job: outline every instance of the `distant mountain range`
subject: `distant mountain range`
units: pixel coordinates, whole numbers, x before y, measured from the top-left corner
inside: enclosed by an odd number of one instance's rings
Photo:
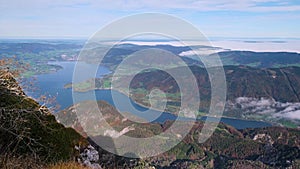
[[[224,65],[242,65],[260,68],[274,68],[279,67],[296,66],[300,66],[300,55],[299,53],[279,52],[261,52],[241,51],[227,51],[223,52],[219,52],[218,54],[220,57]]]
[[[181,57],[188,65],[199,65],[203,66],[201,61],[201,57],[209,57],[216,54],[205,54],[208,49],[210,52],[214,51],[218,54],[224,66],[229,65],[241,65],[253,67],[258,68],[272,68],[292,66],[300,66],[300,53],[282,52],[263,52],[241,51],[227,51],[217,52],[221,49],[217,47],[205,46],[195,46],[191,47],[185,46],[158,45],[152,46],[143,45],[123,44],[119,45],[115,45],[105,56],[102,61],[102,65],[103,64],[115,67],[117,65],[127,56],[141,50],[154,48],[163,50],[168,51],[176,55]],[[97,47],[90,50],[95,54],[87,55],[82,55],[83,60],[90,62],[99,63],[99,58],[96,52],[103,52],[101,45],[97,45]],[[199,57],[194,55],[190,56],[181,56],[181,53],[188,52],[193,49],[191,48],[195,49],[195,54],[199,53]],[[202,49],[202,53],[197,52]]]
[[[80,41],[58,41],[53,40],[45,41],[29,41],[19,42],[4,41],[0,42],[0,58],[16,56],[19,61],[29,61],[33,60],[38,61],[46,61],[55,60],[60,61],[64,59],[60,55],[70,56],[68,57],[79,56],[80,50],[84,47],[84,43]],[[208,49],[211,54],[214,50],[219,55],[224,65],[242,65],[261,68],[281,67],[292,66],[299,66],[300,62],[300,54],[288,52],[262,52],[240,51],[234,51],[226,50],[221,52],[222,48],[209,46],[191,46],[195,49],[195,53],[199,53],[201,51],[199,56],[205,56],[210,54],[206,54]],[[122,44],[114,45],[106,55],[102,63],[108,65],[117,65],[124,57],[134,53],[134,52],[146,49],[154,48],[168,51],[180,56],[182,53],[192,51],[191,47],[187,46],[157,45],[143,45],[127,44]],[[181,56],[188,64],[201,64],[196,56]],[[101,44],[90,45],[91,47],[86,49],[92,49],[93,52],[101,52],[103,48],[107,46],[105,43]],[[97,62],[98,60],[97,55],[83,56],[83,58],[89,62]]]

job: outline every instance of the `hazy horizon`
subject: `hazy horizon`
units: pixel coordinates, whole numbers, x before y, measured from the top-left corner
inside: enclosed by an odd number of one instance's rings
[[[220,0],[215,2],[210,0],[194,1],[159,1],[155,0],[150,2],[146,1],[140,1],[137,3],[134,1],[121,1],[113,2],[105,0],[95,1],[88,0],[83,2],[78,0],[64,1],[40,1],[30,0],[22,2],[15,0],[9,1],[0,1],[0,8],[1,13],[0,22],[0,37],[23,38],[44,38],[87,38],[93,35],[97,31],[116,20],[128,16],[143,13],[162,13],[178,17],[193,25],[197,28],[206,36],[210,38],[215,37],[223,37],[240,38],[244,37],[251,38],[257,38],[261,37],[268,38],[300,38],[300,32],[298,28],[300,27],[300,1],[288,0],[245,0],[241,1],[231,0]],[[175,29],[181,29],[180,24]],[[155,17],[152,22],[155,23]]]

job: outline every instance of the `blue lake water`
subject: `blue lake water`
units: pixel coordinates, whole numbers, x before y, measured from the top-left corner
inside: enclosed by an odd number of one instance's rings
[[[100,90],[85,92],[76,92],[72,93],[72,89],[65,89],[64,85],[72,82],[73,73],[74,67],[76,62],[69,61],[65,62],[53,62],[48,64],[55,64],[64,67],[58,71],[53,73],[37,75],[36,77],[37,79],[36,85],[40,90],[39,94],[44,94],[48,96],[55,96],[59,105],[64,109],[74,104],[73,101],[73,96],[76,97],[76,102],[88,100],[94,100],[92,96],[95,91],[96,100],[103,100],[107,102],[116,107],[119,111],[124,112],[129,112],[140,117],[148,120],[149,121],[162,123],[168,120],[175,120],[178,118],[181,120],[189,120],[185,118],[180,118],[175,115],[168,113],[161,113],[157,111],[148,109],[137,104],[133,102],[125,95],[117,91],[111,90]],[[234,127],[238,129],[249,128],[256,128],[261,127],[272,126],[268,123],[257,121],[252,121],[236,119],[226,118],[221,118],[221,122],[225,123]],[[82,62],[78,62],[84,69],[80,72],[82,76],[81,80],[85,80],[96,77],[90,73],[90,72],[97,68],[96,78],[107,74],[111,72],[105,67],[100,66],[86,63]],[[114,95],[114,99],[120,100],[116,106],[115,101],[113,101],[112,95]],[[209,117],[209,121],[213,121],[217,119]],[[203,117],[202,120],[206,120],[206,117]],[[129,106],[130,103],[133,106]],[[35,96],[32,97],[37,97],[37,95]]]

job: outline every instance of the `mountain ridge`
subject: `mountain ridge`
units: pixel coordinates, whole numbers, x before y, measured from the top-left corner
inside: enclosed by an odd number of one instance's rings
[[[85,139],[74,130],[70,128],[66,128],[61,124],[57,123],[55,118],[48,109],[27,96],[12,75],[8,70],[0,70],[0,162],[0,168],[6,166],[5,161],[10,158],[29,158],[33,159],[34,163],[29,163],[27,167],[30,168],[35,167],[35,162],[42,165],[60,161],[65,161],[73,159],[78,155],[74,147],[76,145],[87,145],[88,143]]]

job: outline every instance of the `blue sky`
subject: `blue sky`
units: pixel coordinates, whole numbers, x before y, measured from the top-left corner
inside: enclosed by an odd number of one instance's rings
[[[102,0],[93,1],[85,0],[69,0],[63,1],[59,0],[45,1],[33,0],[21,1],[10,0],[8,1],[0,0],[0,37],[31,38],[74,38],[86,38],[91,36],[104,26],[121,17],[134,14],[146,12],[158,12],[170,14],[184,19],[196,26],[208,37],[251,38],[300,38],[300,0],[294,0],[203,0],[199,1],[187,0],[175,0],[171,1],[159,0],[154,0],[150,1],[144,0],[137,1],[133,0],[116,1]]]

